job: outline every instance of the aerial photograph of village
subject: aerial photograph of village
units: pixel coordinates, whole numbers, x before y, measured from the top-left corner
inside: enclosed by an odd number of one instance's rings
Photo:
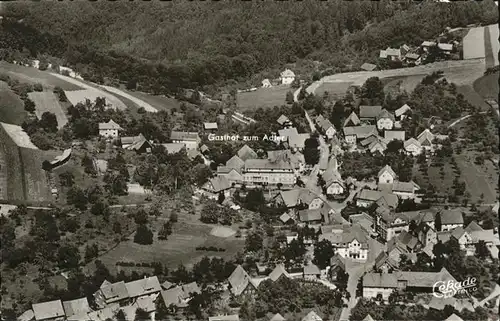
[[[500,321],[499,206],[499,94],[500,72],[499,10],[497,1],[388,0],[372,1],[260,1],[91,1],[19,0],[0,3],[0,321]]]

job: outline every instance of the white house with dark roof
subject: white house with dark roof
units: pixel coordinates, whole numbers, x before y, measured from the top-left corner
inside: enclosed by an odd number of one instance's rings
[[[464,223],[463,212],[459,209],[443,209],[437,214],[440,216],[441,222],[441,231],[449,231],[454,229],[458,227],[463,227]]]
[[[382,109],[380,113],[376,116],[377,126],[378,130],[390,130],[393,128],[395,119],[393,114],[386,110],[387,109]]]
[[[369,248],[368,241],[369,237],[363,229],[357,224],[350,226],[348,225],[342,226],[340,231],[333,230],[330,232],[324,232],[319,238],[328,240],[336,249],[336,253],[341,257],[345,259],[348,258],[355,261],[364,262],[368,259],[368,254]]]
[[[40,303],[32,304],[32,309],[34,313],[34,317],[36,321],[45,320],[53,320],[57,321],[65,319],[65,312],[61,300],[56,300],[52,301],[44,302]]]
[[[356,197],[355,196],[357,206],[362,207],[370,207],[374,203],[378,202],[382,199],[388,207],[392,208],[396,208],[398,204],[398,199],[397,195],[383,191],[378,191],[366,189],[362,189]]]
[[[303,269],[303,277],[305,280],[309,280],[313,281],[319,279],[321,275],[321,271],[319,267],[314,264],[310,262],[304,266]]]
[[[419,141],[412,137],[405,141],[403,145],[406,152],[414,156],[420,155],[422,151],[422,146]]]
[[[112,284],[106,281],[104,281],[99,290],[94,293],[94,301],[98,307],[103,308],[110,304],[117,303],[127,302],[130,298],[124,281],[117,282]]]
[[[284,85],[290,85],[295,79],[295,74],[292,70],[288,69],[285,69],[280,75],[281,83]]]
[[[330,139],[334,137],[336,133],[336,130],[332,123],[327,119],[322,116],[324,115],[319,115],[316,119],[316,124],[319,128],[322,133]]]
[[[435,137],[435,135],[431,133],[429,129],[425,129],[424,131],[417,136],[417,140],[420,144],[422,148],[426,149],[431,151],[433,148],[433,143],[432,143]]]
[[[381,295],[383,300],[388,300],[393,291],[395,291],[399,288],[397,279],[394,274],[384,273],[368,273],[363,276],[362,280],[363,290],[363,297],[368,299],[377,298],[378,295]]]
[[[111,119],[107,122],[98,124],[99,130],[99,135],[103,137],[110,138],[115,138],[119,137],[119,132],[123,130],[121,126]]]
[[[343,132],[344,130],[344,136],[346,143],[353,145],[355,145],[357,141],[358,140],[362,140],[367,138],[371,136],[376,136],[378,135],[377,131],[376,126],[372,125],[367,125],[363,126],[344,127]]]
[[[196,150],[201,142],[201,138],[199,136],[197,132],[188,132],[176,131],[172,131],[171,134],[170,138],[174,144],[175,143],[184,144],[187,150]]]
[[[378,183],[381,184],[392,184],[397,178],[397,176],[393,169],[389,165],[385,165],[378,173]]]
[[[329,195],[339,195],[344,193],[345,191],[345,186],[344,182],[341,177],[340,173],[337,170],[333,169],[329,169],[322,174],[323,179],[325,182],[326,194]]]

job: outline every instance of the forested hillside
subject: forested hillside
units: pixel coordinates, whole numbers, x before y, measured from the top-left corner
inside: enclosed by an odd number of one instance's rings
[[[249,2],[234,1],[204,2],[199,1],[171,2],[105,2],[73,1],[13,2],[5,5],[0,41],[0,48],[10,48],[2,52],[2,59],[12,59],[12,49],[28,48],[31,55],[47,54],[60,57],[96,82],[101,81],[104,76],[125,81],[136,80],[147,90],[158,92],[174,92],[181,87],[199,87],[245,80],[258,73],[277,70],[287,64],[308,59],[322,62],[321,69],[329,69],[334,72],[358,67],[361,63],[375,59],[378,49],[402,43],[416,43],[436,36],[446,27],[464,26],[471,23],[495,23],[498,19],[498,9],[492,1],[475,2],[471,1],[450,4],[430,2],[359,1],[349,2],[340,0],[324,2],[311,0],[298,2],[253,1]],[[40,32],[51,34],[42,37]]]

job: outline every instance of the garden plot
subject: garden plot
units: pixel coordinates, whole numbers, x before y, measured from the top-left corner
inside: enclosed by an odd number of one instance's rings
[[[66,96],[69,102],[74,106],[79,103],[85,103],[87,99],[93,102],[99,97],[103,97],[106,99],[106,103],[110,105],[110,108],[115,108],[121,110],[127,109],[126,105],[117,98],[110,94],[100,90],[98,90],[89,86],[89,88],[87,89],[72,91],[65,91]]]
[[[491,25],[484,28],[489,28],[489,42],[489,46],[486,47],[487,53],[486,52],[487,57],[492,55],[492,60],[493,66],[499,65],[499,60],[498,53],[500,52],[499,31],[499,26],[497,25]],[[488,41],[485,41],[486,44]],[[493,67],[491,66],[486,66],[489,67]]]
[[[67,117],[62,108],[58,100],[55,95],[51,92],[32,92],[28,94],[29,98],[36,104],[35,113],[38,119],[41,119],[43,113],[48,112],[55,114],[57,121],[59,130],[66,125],[68,121]]]
[[[30,138],[27,133],[23,130],[21,126],[14,125],[5,123],[0,123],[3,128],[15,144],[19,147],[31,149],[39,149],[31,142]]]
[[[483,58],[485,57],[484,34],[484,27],[477,27],[475,28],[471,28],[468,33],[463,39],[463,55],[464,59],[472,59]]]
[[[159,111],[148,103],[129,94],[117,88],[102,85],[101,87],[110,92],[121,96],[128,99],[134,103],[139,107],[140,107],[144,108],[147,112],[150,112],[155,113]]]

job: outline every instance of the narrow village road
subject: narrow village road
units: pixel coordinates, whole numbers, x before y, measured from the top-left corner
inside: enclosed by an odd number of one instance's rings
[[[448,128],[450,128],[454,126],[460,122],[471,117],[473,115],[468,115],[464,116],[458,119],[449,125]],[[486,111],[482,111],[484,112],[480,112],[480,114],[485,114],[489,112]]]

